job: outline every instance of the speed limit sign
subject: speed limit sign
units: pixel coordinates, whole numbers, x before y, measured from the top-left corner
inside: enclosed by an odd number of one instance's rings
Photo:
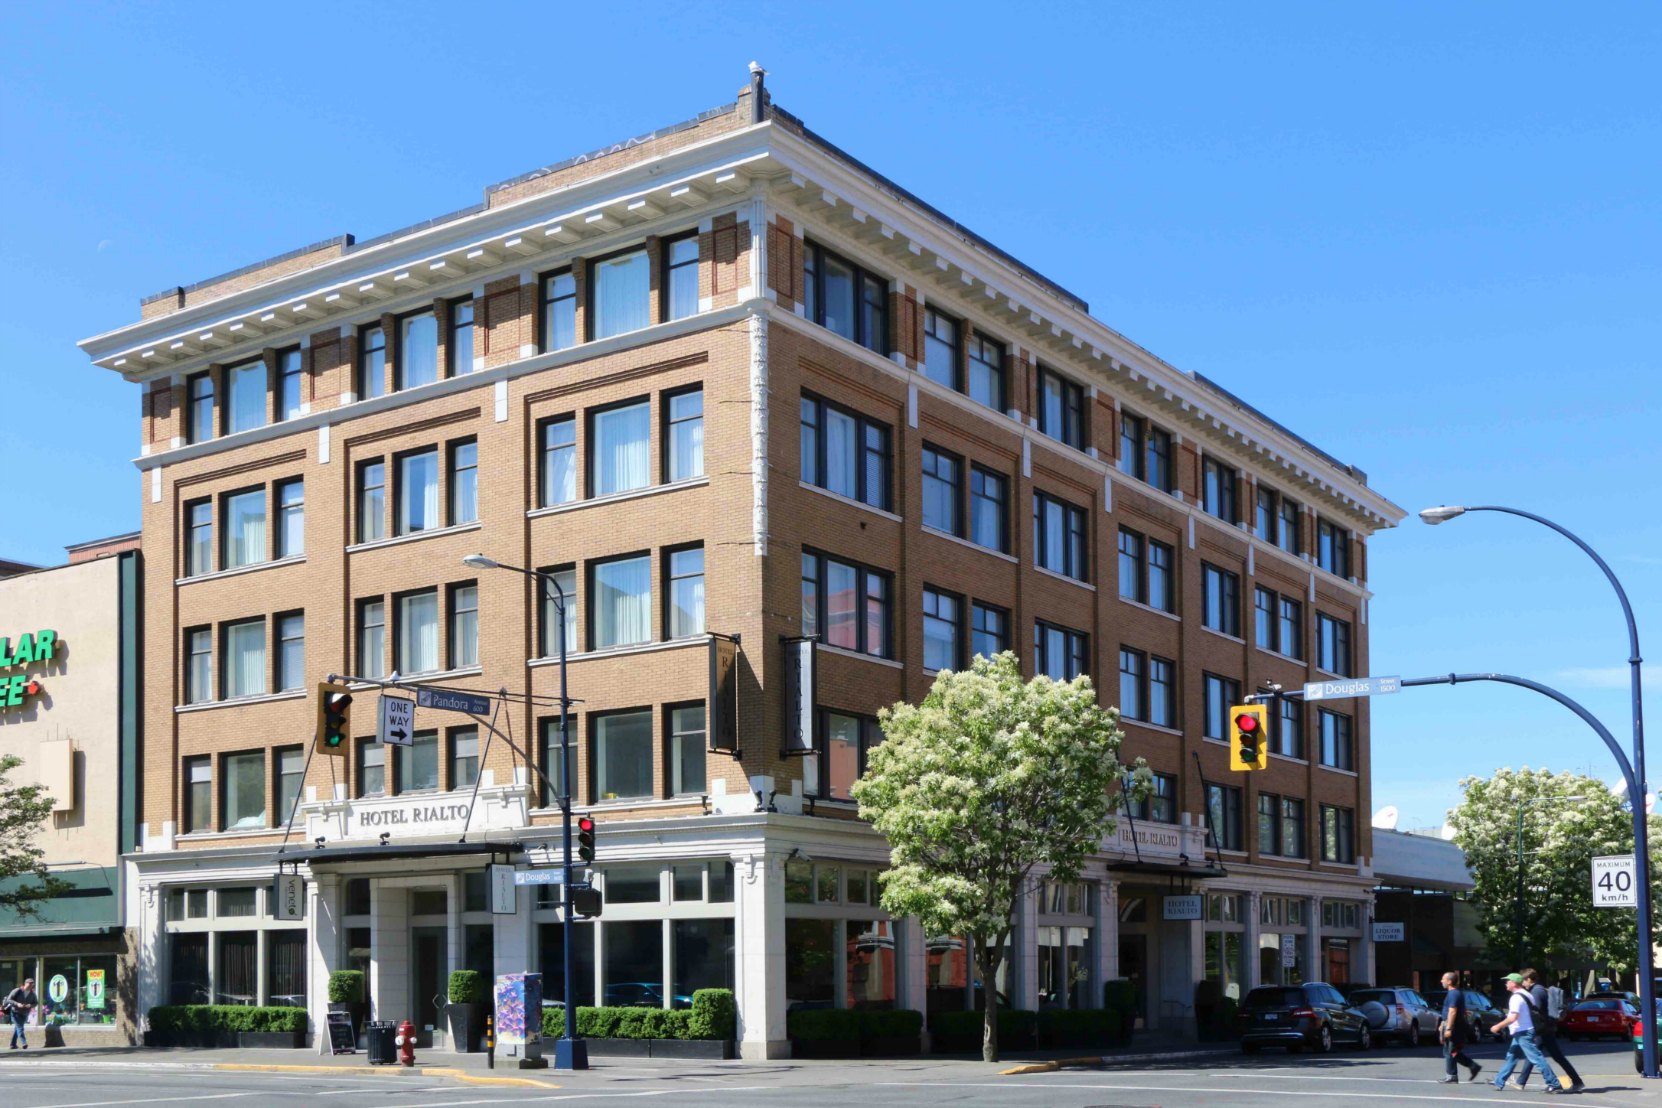
[[[1598,907],[1637,908],[1637,888],[1635,858],[1632,854],[1618,856],[1596,857],[1592,859],[1592,884],[1593,906]]]

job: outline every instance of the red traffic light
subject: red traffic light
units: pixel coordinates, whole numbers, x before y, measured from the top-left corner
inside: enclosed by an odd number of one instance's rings
[[[1235,717],[1235,725],[1240,732],[1249,734],[1257,731],[1259,727],[1259,719],[1255,714],[1243,713]]]
[[[594,820],[590,817],[586,816],[578,817],[577,826],[580,832],[592,833],[595,827]]]

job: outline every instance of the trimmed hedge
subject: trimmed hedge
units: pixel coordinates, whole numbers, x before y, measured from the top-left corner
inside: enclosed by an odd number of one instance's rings
[[[1037,1013],[1037,1029],[1040,1045],[1044,1047],[1108,1046],[1117,1036],[1120,1024],[1120,1015],[1118,1011],[1106,1009],[1046,1009]]]
[[[930,1029],[933,1035],[954,1039],[973,1039],[978,1045],[981,1041],[984,1023],[984,1014],[982,1010],[939,1011],[930,1018]],[[1001,1047],[1007,1047],[1020,1041],[1030,1041],[1035,1034],[1037,1014],[1031,1011],[1001,1008],[997,1013],[998,1031]]]
[[[487,986],[482,974],[472,970],[455,970],[450,973],[448,982],[447,999],[451,1004],[485,1004],[490,998]]]
[[[915,1038],[921,1034],[923,1026],[923,1013],[907,1009],[887,1010],[861,1010],[861,1033],[864,1038]]]
[[[578,1033],[586,1038],[625,1039],[643,1040],[650,1039],[717,1040],[732,1039],[736,1032],[736,1001],[731,991],[723,989],[695,990],[692,1009],[671,1009],[636,1007],[579,1007],[576,1011]],[[558,1038],[564,1035],[564,1011],[562,1007],[545,1007],[542,1014],[542,1034],[548,1038]]]
[[[337,970],[330,973],[327,986],[327,998],[330,1003],[361,1003],[365,996],[365,975],[363,971],[355,970]]]
[[[214,1031],[232,1033],[293,1033],[307,1031],[308,1015],[306,1008],[292,1007],[262,1007],[223,1005],[169,1005],[153,1007],[149,1013],[150,1029],[160,1032],[193,1032]]]
[[[787,1012],[787,1036],[794,1040],[820,1042],[842,1042],[857,1043],[861,1036],[861,1018],[864,1012],[854,1009],[823,1008],[819,1009],[795,1009]]]

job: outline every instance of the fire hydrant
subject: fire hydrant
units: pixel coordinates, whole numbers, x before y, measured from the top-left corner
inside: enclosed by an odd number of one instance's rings
[[[399,1063],[404,1066],[413,1066],[415,1062],[415,1048],[416,1030],[410,1019],[405,1019],[398,1027],[394,1044],[399,1048]]]

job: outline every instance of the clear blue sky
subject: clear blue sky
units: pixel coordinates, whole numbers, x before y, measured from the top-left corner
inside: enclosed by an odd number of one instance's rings
[[[484,185],[728,102],[759,58],[778,102],[817,130],[1090,301],[1095,315],[1180,367],[1204,372],[1369,474],[1375,488],[1408,509],[1446,501],[1516,504],[1559,519],[1599,546],[1629,585],[1662,687],[1662,445],[1662,123],[1662,8],[1652,4],[1178,4],[736,5],[367,4],[12,4],[0,11],[0,456],[7,460],[0,555],[51,563],[65,544],[138,526],[138,390],[84,360],[74,341],[136,319],[138,297],[346,231],[365,237],[476,202]],[[1624,629],[1606,584],[1572,546],[1534,526],[1489,515],[1430,529],[1412,520],[1372,543],[1374,672],[1508,671],[1561,685],[1627,737]],[[1407,826],[1440,823],[1461,775],[1524,763],[1616,775],[1598,742],[1569,714],[1524,691],[1477,686],[1412,692],[1379,701],[1374,730],[1375,807],[1397,803]],[[1662,733],[1662,697],[1651,696],[1652,732]]]

